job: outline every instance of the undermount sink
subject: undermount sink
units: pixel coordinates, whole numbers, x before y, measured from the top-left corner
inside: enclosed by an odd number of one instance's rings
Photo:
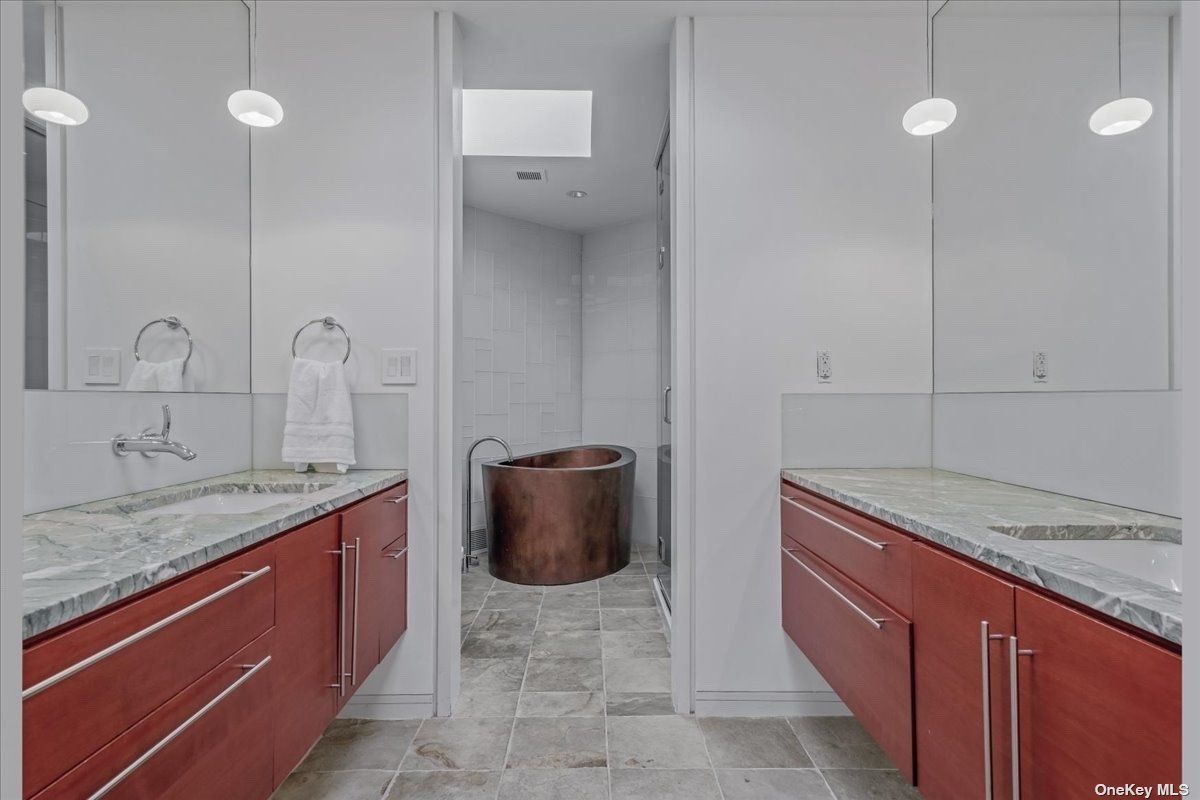
[[[1182,546],[1171,542],[1130,539],[1089,540],[1081,539],[1033,540],[1035,547],[1067,555],[1162,586],[1175,592],[1182,592]]]
[[[209,494],[160,506],[149,510],[145,513],[155,516],[202,514],[243,514],[255,512],[305,496],[304,492],[223,492]]]

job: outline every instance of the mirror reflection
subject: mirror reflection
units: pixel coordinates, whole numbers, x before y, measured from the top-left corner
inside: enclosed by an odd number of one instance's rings
[[[166,1],[158,2],[25,2],[26,87],[50,87],[86,103],[86,120],[80,125],[26,101],[26,389],[229,392],[249,392],[249,130],[225,110],[230,93],[247,86],[249,71],[248,9],[240,0]]]

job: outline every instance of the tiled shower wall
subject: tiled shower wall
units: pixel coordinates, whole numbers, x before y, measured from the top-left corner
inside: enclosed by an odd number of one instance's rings
[[[495,435],[506,439],[517,454],[579,443],[582,439],[582,303],[582,236],[468,207],[464,209],[463,246],[463,373],[465,401],[463,436],[464,447],[480,436]],[[472,522],[475,529],[484,526],[481,485],[476,467],[473,486]],[[491,443],[478,448],[476,462],[497,458],[499,447]]]
[[[656,538],[657,450],[661,396],[658,371],[656,220],[653,216],[583,235],[583,437],[589,443],[621,444],[634,449],[637,455],[633,520],[633,541],[652,544]]]

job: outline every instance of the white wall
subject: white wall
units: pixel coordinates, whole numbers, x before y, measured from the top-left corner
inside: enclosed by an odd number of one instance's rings
[[[817,468],[930,467],[932,455],[932,397],[929,393],[891,394],[871,393],[849,394],[809,393],[805,394],[784,394],[782,398],[782,466],[793,468]]]
[[[657,536],[657,451],[661,399],[658,373],[657,256],[657,222],[654,216],[584,234],[583,241],[583,440],[589,443],[625,445],[637,453],[632,532],[634,542],[653,544]]]
[[[351,704],[348,715],[429,714],[433,703],[437,568],[436,453],[437,164],[434,29],[434,13],[386,3],[265,1],[258,4],[258,86],[278,98],[286,113],[281,126],[252,131],[253,342],[252,358],[257,428],[261,428],[281,400],[260,400],[259,395],[280,395],[287,390],[292,335],[303,322],[332,313],[353,336],[353,354],[347,367],[353,393],[407,397],[407,466],[410,476],[410,546],[409,629],[402,641]],[[387,386],[380,383],[379,349],[410,346],[418,349],[418,383],[414,386]],[[398,405],[355,398],[357,440],[393,436],[387,427],[400,424]],[[341,357],[343,342],[333,335],[325,342],[310,340],[303,352],[314,357]],[[278,456],[270,451],[255,456],[267,460]]]
[[[755,699],[771,698],[775,709],[822,710],[833,700],[822,680],[786,637],[780,625],[778,547],[778,471],[781,467],[780,396],[787,392],[927,393],[931,390],[929,142],[907,135],[898,123],[904,111],[924,90],[924,32],[920,13],[912,15],[735,19],[697,18],[694,33],[695,205],[694,348],[695,370],[695,681],[697,710],[751,708]],[[815,351],[831,350],[834,380],[829,385],[815,382]]]
[[[0,455],[0,529],[7,534],[0,537],[0,723],[0,797],[21,797],[21,675],[22,541],[14,533],[21,524],[23,481],[23,412],[22,407],[24,270],[14,267],[24,260],[22,163],[23,159],[23,112],[19,100],[23,87],[22,52],[22,3],[0,3],[0,176],[0,262],[6,267],[0,271],[0,427],[4,432]]]
[[[1149,98],[1156,112],[1135,134],[1111,137],[1095,136],[1085,124],[1091,112],[1115,93],[1115,16],[1106,15],[998,17],[957,14],[952,6],[936,20],[936,91],[955,100],[960,116],[935,142],[936,387],[947,392],[1169,389],[1171,322],[1169,32],[1168,17],[1127,15],[1124,20],[1124,85],[1126,93]],[[1050,377],[1044,384],[1032,381],[1033,351],[1048,351]]]
[[[248,29],[247,7],[237,0],[186,2],[68,3],[62,8],[66,85],[88,103],[91,115],[86,125],[65,131],[64,169],[65,215],[65,297],[51,297],[66,308],[66,388],[114,391],[125,385],[133,366],[133,343],[140,328],[153,319],[176,314],[191,331],[195,347],[185,373],[185,388],[205,392],[245,392],[249,390],[249,132],[224,109],[225,97],[246,84]],[[87,385],[84,381],[88,347],[119,348],[122,354],[121,385]],[[157,324],[143,335],[140,355],[155,362],[181,356],[188,350],[183,333]],[[60,331],[51,331],[51,346],[63,346]]]
[[[581,235],[468,207],[464,209],[463,231],[462,336],[460,351],[463,362],[461,389],[465,397],[461,436],[465,447],[481,436],[495,435],[505,439],[517,455],[581,442]],[[478,466],[473,477],[472,528],[484,527],[482,484]],[[502,451],[494,444],[479,447],[475,463],[496,458]]]

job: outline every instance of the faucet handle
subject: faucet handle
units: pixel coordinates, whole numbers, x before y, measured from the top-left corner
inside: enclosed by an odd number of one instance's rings
[[[169,439],[171,424],[171,414],[169,404],[162,404],[162,410],[163,422],[160,436],[164,441]]]

